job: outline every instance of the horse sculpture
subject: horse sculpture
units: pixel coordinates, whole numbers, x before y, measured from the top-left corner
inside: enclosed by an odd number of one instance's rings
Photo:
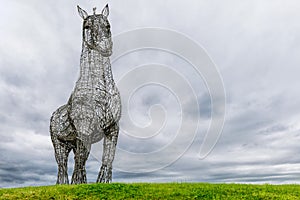
[[[83,20],[83,34],[82,49],[80,61],[80,76],[70,97],[67,103],[56,110],[53,114],[50,121],[50,133],[55,152],[55,156],[58,168],[57,184],[69,184],[67,169],[68,157],[71,150],[73,150],[75,163],[71,183],[78,184],[87,182],[85,165],[91,148],[91,144],[98,142],[104,138],[103,145],[102,165],[96,182],[110,183],[112,179],[112,163],[114,159],[119,130],[119,121],[121,113],[121,102],[119,92],[113,79],[109,56],[112,54],[112,42],[109,22],[107,18],[109,14],[109,8],[107,4],[103,9],[101,14],[96,14],[96,8],[93,9],[94,13],[89,16],[86,11],[77,6],[79,14]]]

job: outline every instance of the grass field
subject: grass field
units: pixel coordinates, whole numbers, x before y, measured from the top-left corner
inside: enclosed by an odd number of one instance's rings
[[[300,199],[300,185],[257,185],[235,184],[218,184],[196,183],[163,183],[159,184],[141,183],[126,184],[120,183],[113,183],[111,184],[93,184],[71,185],[50,186],[4,189],[0,189],[0,199],[226,199],[247,199],[251,200],[260,199],[280,199],[284,200],[293,199]]]

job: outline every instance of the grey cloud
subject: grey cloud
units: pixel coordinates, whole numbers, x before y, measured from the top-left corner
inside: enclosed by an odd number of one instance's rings
[[[299,128],[299,103],[300,98],[298,90],[299,80],[298,75],[300,40],[299,36],[300,26],[298,22],[300,4],[296,1],[285,2],[278,0],[271,3],[256,1],[233,1],[221,2],[187,1],[137,1],[109,1],[111,9],[110,19],[113,34],[140,27],[159,27],[173,29],[187,35],[203,46],[217,65],[223,78],[227,96],[227,115],[223,133],[217,145],[206,159],[198,160],[197,155],[209,124],[211,105],[209,94],[202,79],[190,69],[188,64],[178,58],[165,52],[141,51],[127,55],[112,64],[115,79],[119,80],[123,74],[133,67],[147,63],[160,63],[170,66],[188,79],[194,88],[200,109],[201,125],[190,149],[175,163],[163,169],[150,173],[127,173],[114,170],[114,181],[130,182],[147,181],[192,181],[262,183],[298,183],[300,170],[298,154]],[[13,187],[31,185],[46,185],[55,183],[56,167],[50,139],[48,132],[50,115],[60,105],[64,104],[68,98],[78,75],[81,43],[81,21],[76,12],[76,5],[79,4],[91,13],[93,7],[97,6],[99,10],[106,2],[91,1],[87,2],[75,1],[71,2],[55,1],[46,3],[32,0],[25,3],[14,1],[6,2],[0,9],[4,19],[0,23],[1,30],[0,35],[3,39],[0,44],[0,123],[0,187]],[[138,108],[130,110],[143,122],[148,120],[148,107],[157,102],[170,108],[177,106],[173,101],[169,101],[167,93],[161,91],[157,93],[154,88],[148,88],[144,93],[136,94]],[[168,136],[172,136],[173,128],[168,128],[165,135],[151,141],[131,140],[120,134],[119,147],[140,152],[152,151],[169,142]],[[96,157],[92,155],[88,161],[88,180],[93,181],[98,173],[101,157],[101,144],[97,144]],[[191,97],[187,96],[184,100],[186,104],[187,124],[193,124],[198,114],[189,101]],[[150,162],[146,158],[127,165],[138,164],[142,162],[155,166],[157,161]],[[175,118],[168,118],[173,120],[169,125],[176,125]],[[161,159],[165,159],[167,155],[161,155]],[[184,147],[179,145],[177,152]],[[182,90],[181,84],[175,86]]]

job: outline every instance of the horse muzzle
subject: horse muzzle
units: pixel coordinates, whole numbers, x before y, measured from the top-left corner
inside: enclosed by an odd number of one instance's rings
[[[97,44],[97,49],[100,53],[102,56],[107,57],[111,56],[112,55],[112,51],[113,43],[111,39],[112,38],[102,38],[98,45]]]

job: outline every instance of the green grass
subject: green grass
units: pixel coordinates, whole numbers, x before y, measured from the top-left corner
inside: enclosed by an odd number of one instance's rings
[[[226,199],[247,199],[251,200],[266,199],[280,199],[284,200],[295,199],[300,199],[300,185],[268,185],[270,184],[260,185],[232,184],[218,184],[196,183],[161,183],[157,184],[147,183],[134,183],[132,184],[116,183],[110,184],[93,184],[71,185],[64,185],[18,188],[4,189],[0,189],[0,199]]]

